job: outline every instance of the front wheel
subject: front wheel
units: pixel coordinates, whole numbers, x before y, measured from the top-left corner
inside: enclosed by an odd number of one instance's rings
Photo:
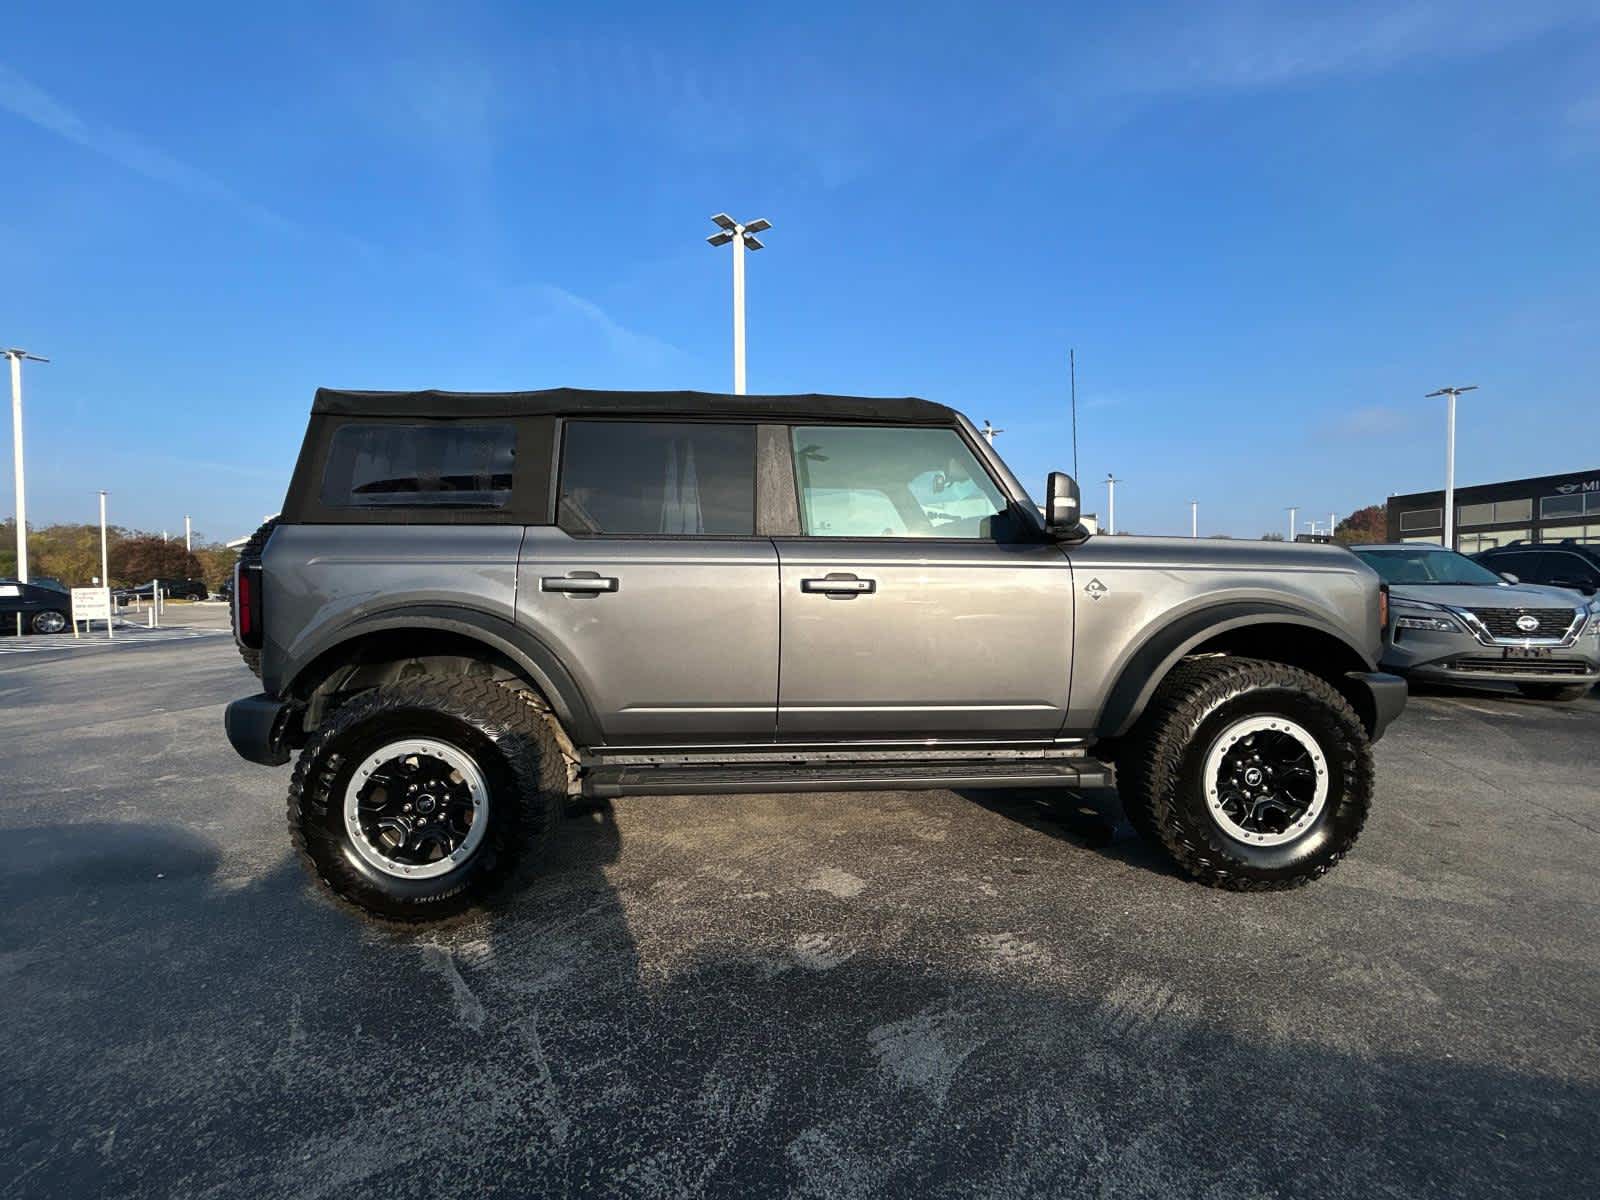
[[[60,633],[67,627],[67,618],[65,614],[55,610],[47,610],[34,613],[29,622],[29,627],[33,633],[43,635]]]
[[[471,906],[506,878],[523,850],[542,851],[564,802],[565,766],[546,721],[519,693],[482,678],[412,680],[378,688],[338,708],[302,751],[288,793],[288,820],[292,838],[318,876],[335,894],[368,912],[393,920],[426,920],[451,915]]]
[[[1592,689],[1592,684],[1554,684],[1526,683],[1517,685],[1518,691],[1527,698],[1547,701],[1570,702],[1578,701],[1588,695]]]
[[[1203,884],[1234,890],[1277,890],[1299,886],[1328,872],[1352,847],[1365,823],[1375,782],[1369,737],[1350,704],[1326,681],[1303,670],[1274,662],[1219,656],[1182,662],[1162,683],[1122,752],[1124,759],[1137,759],[1138,769],[1124,773],[1124,803],[1135,826],[1152,832],[1180,866]]]

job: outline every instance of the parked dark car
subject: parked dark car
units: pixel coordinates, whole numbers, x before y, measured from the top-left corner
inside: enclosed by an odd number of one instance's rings
[[[209,592],[204,580],[165,578],[153,581],[160,584],[163,596],[170,599],[204,600],[209,598]],[[152,581],[137,586],[117,589],[114,593],[114,598],[118,604],[125,604],[134,599],[149,600],[152,595]]]
[[[1497,573],[1515,575],[1520,582],[1565,588],[1589,597],[1600,594],[1600,547],[1569,539],[1559,542],[1537,544],[1520,540],[1474,555],[1474,560]]]
[[[23,632],[43,634],[59,633],[69,627],[71,608],[70,591],[56,579],[40,578],[25,584],[14,579],[0,579],[0,634],[17,632],[19,615]]]

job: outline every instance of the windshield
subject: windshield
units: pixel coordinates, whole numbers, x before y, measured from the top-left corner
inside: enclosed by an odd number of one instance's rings
[[[1457,552],[1440,549],[1359,549],[1354,552],[1376,571],[1389,584],[1414,585],[1446,584],[1493,585],[1503,582],[1498,575]]]

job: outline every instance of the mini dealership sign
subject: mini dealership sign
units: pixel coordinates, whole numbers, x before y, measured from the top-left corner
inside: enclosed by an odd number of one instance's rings
[[[113,637],[111,596],[109,588],[98,587],[94,588],[71,588],[71,600],[74,625],[74,637],[79,636],[77,622],[105,621],[108,638]]]

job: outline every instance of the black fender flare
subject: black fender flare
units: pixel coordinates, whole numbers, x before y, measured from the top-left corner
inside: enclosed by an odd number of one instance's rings
[[[597,719],[581,688],[554,650],[532,632],[499,615],[458,605],[413,605],[373,611],[325,632],[296,652],[293,662],[285,664],[283,694],[290,694],[309,667],[342,644],[375,633],[425,629],[456,634],[478,642],[504,655],[534,684],[548,702],[572,742],[580,746],[597,744],[602,740]]]
[[[1096,729],[1099,738],[1124,736],[1143,712],[1156,688],[1178,661],[1208,640],[1235,630],[1258,624],[1295,625],[1335,639],[1349,651],[1352,663],[1373,670],[1369,655],[1332,623],[1291,605],[1261,600],[1240,600],[1209,606],[1186,613],[1150,632],[1126,660],[1104,704]]]

